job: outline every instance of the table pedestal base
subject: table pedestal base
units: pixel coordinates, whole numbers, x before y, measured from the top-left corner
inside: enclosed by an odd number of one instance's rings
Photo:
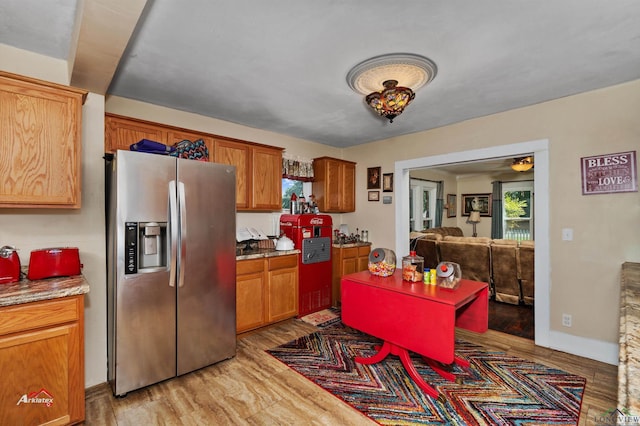
[[[408,350],[385,340],[381,347],[375,347],[379,351],[371,357],[356,357],[354,362],[367,365],[378,363],[384,360],[389,354],[399,356],[403,366],[409,375],[420,388],[431,397],[444,403],[444,396],[436,391],[433,387],[426,383],[419,374],[412,362]],[[433,360],[423,356],[422,359],[437,373],[447,380],[458,383],[462,383],[462,378],[456,378],[454,374],[444,369],[440,364]],[[453,362],[463,367],[468,367],[469,363],[467,361],[455,356]]]

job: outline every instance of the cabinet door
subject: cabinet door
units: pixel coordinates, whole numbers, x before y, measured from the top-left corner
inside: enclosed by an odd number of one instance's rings
[[[245,210],[250,207],[249,189],[251,186],[249,170],[251,170],[250,155],[250,146],[236,142],[217,139],[215,141],[215,162],[236,166],[236,208]]]
[[[39,85],[34,82],[20,81],[0,75],[0,177],[0,207],[48,207],[81,208],[81,122],[83,97],[80,93]]]
[[[355,212],[355,164],[351,163],[343,163],[341,166],[342,171],[341,176],[341,184],[340,203],[342,212]]]
[[[342,275],[352,274],[353,273],[358,272],[357,267],[358,261],[357,263],[357,258],[350,258],[348,259],[343,259],[343,266]]]
[[[355,211],[355,163],[349,162],[328,157],[314,158],[314,167],[315,179],[313,183],[313,191],[317,201],[320,211],[330,213],[352,212]]]
[[[146,139],[165,144],[167,144],[167,129],[162,126],[127,118],[105,115],[105,152],[114,153],[117,149],[129,150],[130,145],[138,142],[143,139]]]
[[[274,150],[258,147],[252,147],[253,158],[252,159],[252,199],[251,208],[259,210],[281,210],[282,200],[282,154],[280,150]]]
[[[268,258],[267,263],[268,276],[267,283],[267,295],[268,300],[267,319],[269,323],[278,321],[293,317],[298,314],[299,301],[298,260],[297,255],[287,255]]]
[[[203,140],[206,146],[209,153],[209,162],[214,162],[215,153],[214,140],[213,138],[208,136],[204,136],[198,133],[178,130],[169,129],[167,133],[167,145],[171,146],[184,140],[188,140],[193,142],[199,139]]]
[[[259,272],[245,275],[238,275],[236,279],[236,321],[237,333],[260,327],[265,323],[264,275],[263,272]]]
[[[8,319],[0,328],[0,375],[3,379],[0,389],[0,400],[4,404],[0,414],[0,424],[69,424],[81,422],[85,417],[84,384],[84,356],[83,295],[73,297],[6,307],[0,309],[0,317]],[[38,398],[41,400],[31,400],[27,398]]]
[[[357,273],[358,272],[368,270],[368,264],[369,258],[368,258],[370,251],[370,246],[363,246],[358,248]]]
[[[297,268],[288,268],[269,272],[268,285],[268,322],[275,322],[296,316],[298,313],[298,272]]]

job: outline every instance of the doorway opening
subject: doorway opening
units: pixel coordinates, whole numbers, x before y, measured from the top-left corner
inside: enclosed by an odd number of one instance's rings
[[[542,346],[549,347],[550,323],[550,274],[549,231],[549,164],[548,139],[537,140],[446,154],[400,161],[395,163],[395,175],[394,190],[397,194],[395,207],[396,253],[402,253],[408,250],[410,233],[409,228],[410,208],[409,204],[410,176],[410,171],[431,167],[511,156],[515,157],[533,153],[536,160],[534,191],[536,198],[534,209],[536,220],[534,240],[536,241],[535,250],[535,302],[534,306],[535,324],[535,344]]]

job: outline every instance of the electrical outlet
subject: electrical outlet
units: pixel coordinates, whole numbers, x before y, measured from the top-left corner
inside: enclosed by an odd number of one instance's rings
[[[573,229],[571,228],[563,228],[562,231],[562,240],[565,241],[572,241],[573,239]]]
[[[562,317],[562,325],[566,327],[571,327],[572,325],[572,316],[569,314],[563,314]]]

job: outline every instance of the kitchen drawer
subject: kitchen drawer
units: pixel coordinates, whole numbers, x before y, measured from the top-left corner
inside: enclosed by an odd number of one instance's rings
[[[296,267],[298,262],[298,255],[284,255],[282,256],[277,256],[268,258],[268,271],[279,269],[294,267]]]
[[[76,321],[79,319],[78,297],[57,299],[8,306],[0,308],[0,335],[4,335],[64,323]]]
[[[342,257],[345,258],[353,258],[358,257],[358,248],[356,247],[351,247],[349,248],[343,248],[342,251]]]
[[[264,268],[264,258],[257,258],[259,259],[241,260],[236,262],[236,271],[237,275],[242,275],[263,272]]]
[[[358,247],[358,257],[367,256],[367,258],[370,252],[370,246],[366,245],[364,246],[362,246]]]

